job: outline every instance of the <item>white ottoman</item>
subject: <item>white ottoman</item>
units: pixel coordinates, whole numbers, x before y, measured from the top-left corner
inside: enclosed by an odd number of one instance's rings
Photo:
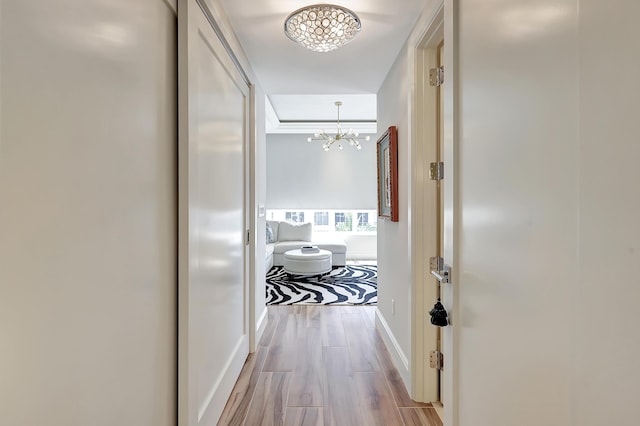
[[[316,252],[303,252],[299,249],[295,250],[290,250],[284,253],[284,270],[287,274],[309,276],[327,274],[332,270],[332,253],[327,250],[320,250]]]

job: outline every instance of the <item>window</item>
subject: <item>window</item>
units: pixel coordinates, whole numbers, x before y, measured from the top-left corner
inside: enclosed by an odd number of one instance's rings
[[[350,212],[344,213],[346,212],[336,212],[334,217],[335,219],[335,231],[342,232],[352,232],[352,213]]]
[[[319,226],[328,226],[329,224],[329,213],[327,212],[314,212],[314,225]]]
[[[345,238],[348,234],[361,233],[367,233],[369,234],[377,232],[377,214],[376,210],[368,210],[365,208],[360,208],[352,210],[323,208],[317,209],[310,209],[292,210],[294,207],[280,209],[267,209],[266,216],[269,220],[282,221],[286,221],[292,223],[299,223],[312,222],[314,233],[329,237],[333,235],[337,238]]]
[[[287,211],[285,214],[285,220],[289,222],[298,223],[304,223],[304,212],[295,212]]]
[[[373,223],[369,222],[369,212],[357,212],[357,227],[356,232],[375,232],[377,228],[377,223],[373,222]]]

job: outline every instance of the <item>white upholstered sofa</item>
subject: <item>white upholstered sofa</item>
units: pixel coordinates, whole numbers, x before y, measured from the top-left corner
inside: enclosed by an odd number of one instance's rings
[[[317,246],[321,249],[327,250],[332,252],[332,266],[342,266],[346,265],[346,255],[347,247],[344,241],[335,239],[325,240],[320,237],[313,238],[313,231],[311,223],[296,224],[280,221],[267,221],[267,238],[265,264],[267,272],[273,266],[283,266],[284,262],[284,253],[289,250],[293,250],[298,249],[304,245],[313,245]]]

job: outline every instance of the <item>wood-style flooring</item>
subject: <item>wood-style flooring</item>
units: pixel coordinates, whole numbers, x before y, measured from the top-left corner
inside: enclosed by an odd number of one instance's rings
[[[417,403],[411,400],[384,344],[374,326],[375,307],[361,306],[329,306],[293,305],[293,306],[268,306],[268,324],[256,351],[249,356],[221,417],[218,425],[266,426],[270,425],[309,426],[331,425],[335,426],[412,425],[441,426],[442,423],[431,404]]]

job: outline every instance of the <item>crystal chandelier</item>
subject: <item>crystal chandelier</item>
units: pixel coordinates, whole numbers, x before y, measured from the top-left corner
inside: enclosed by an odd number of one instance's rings
[[[352,146],[361,151],[362,147],[359,140],[367,141],[371,140],[369,136],[361,136],[357,133],[354,133],[352,128],[345,132],[341,129],[339,112],[342,101],[336,101],[335,104],[338,108],[337,129],[337,133],[333,136],[329,135],[322,130],[314,134],[314,136],[307,139],[308,142],[318,140],[326,142],[322,146],[325,151],[328,151],[334,143],[338,142],[338,149],[342,150],[344,148],[341,141],[346,141]]]
[[[357,15],[350,10],[340,6],[325,4],[316,4],[299,9],[289,15],[285,21],[284,28],[285,34],[292,40],[311,50],[318,52],[327,52],[335,49],[351,41],[361,29],[361,22]]]

